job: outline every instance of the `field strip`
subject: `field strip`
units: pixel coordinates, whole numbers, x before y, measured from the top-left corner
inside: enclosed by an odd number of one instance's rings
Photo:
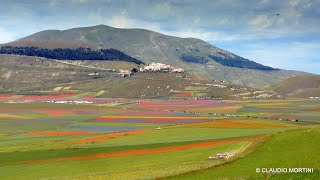
[[[194,116],[196,117],[190,116],[104,116],[97,118],[97,120],[101,120],[118,119],[154,119],[152,118],[161,119],[173,119],[171,118],[180,119],[214,119],[214,117],[206,116],[200,117]]]
[[[144,149],[137,150],[121,151],[117,152],[105,153],[96,154],[80,156],[76,156],[57,158],[48,159],[34,160],[23,161],[15,163],[16,164],[26,164],[43,163],[56,162],[65,161],[80,160],[95,159],[102,158],[115,157],[119,157],[137,155],[143,155],[159,153],[163,153],[176,151],[192,149],[204,147],[214,146],[221,145],[229,143],[246,141],[250,141],[258,139],[263,137],[266,135],[259,135],[259,136],[240,138],[236,139],[232,139],[217,141],[212,141],[193,144],[177,146],[167,147],[156,148]]]
[[[87,139],[78,140],[71,143],[73,144],[85,144],[101,142],[112,138],[112,139],[114,138],[118,138],[128,135],[133,135],[140,134],[144,132],[144,130],[134,130],[136,131],[131,131],[123,132],[119,133],[109,134],[104,135],[90,138],[85,138]]]
[[[289,126],[279,125],[275,125],[267,123],[262,123],[248,122],[234,121],[230,120],[227,120],[223,121],[217,121],[201,122],[190,124],[186,124],[176,125],[175,127],[212,127],[218,128],[216,127],[230,127],[234,128],[239,127],[258,128],[286,128]]]
[[[29,117],[26,115],[22,115],[8,114],[1,114],[0,112],[0,119],[30,119],[33,117]]]
[[[67,135],[86,135],[91,134],[91,132],[81,131],[51,131],[45,132],[47,131],[43,131],[39,132],[30,132],[29,134],[33,135],[46,136],[52,136]]]

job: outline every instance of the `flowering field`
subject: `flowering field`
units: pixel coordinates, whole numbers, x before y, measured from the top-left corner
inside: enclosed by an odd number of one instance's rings
[[[1,95],[2,100],[9,97],[9,101],[33,98],[36,101],[21,103],[0,103],[0,179],[21,179],[20,173],[29,179],[61,179],[141,179],[145,178],[150,179],[173,176],[208,168],[214,168],[218,165],[223,167],[239,157],[245,157],[270,139],[288,131],[293,132],[306,129],[317,128],[316,124],[308,122],[294,122],[289,120],[296,118],[309,120],[317,117],[319,103],[304,100],[298,101],[237,101],[178,99],[165,100],[161,99],[152,99],[98,98],[86,97],[85,100],[91,99],[92,104],[62,104],[43,102],[57,97],[54,95],[49,97]],[[228,159],[207,160],[209,156],[220,152],[235,152],[235,157]],[[71,93],[67,96],[61,96],[56,98],[72,98]],[[286,109],[281,114],[277,109]],[[291,118],[285,120],[286,116]],[[45,167],[45,171],[41,170]]]
[[[64,99],[66,99],[71,97],[76,94],[72,93],[63,93],[65,94],[61,94],[43,95],[22,95],[4,94],[0,95],[0,100],[21,100],[19,101],[26,100],[34,101],[47,100]]]

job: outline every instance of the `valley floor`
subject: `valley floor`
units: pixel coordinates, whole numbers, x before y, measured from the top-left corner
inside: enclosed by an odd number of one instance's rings
[[[153,179],[157,178],[184,179],[301,179],[317,179],[320,175],[320,156],[319,152],[320,130],[320,100],[298,99],[233,101],[194,99],[133,99],[117,98],[93,99],[81,104],[74,101],[62,102],[39,100],[10,102],[0,96],[0,179]],[[313,173],[286,173],[256,172],[256,168],[313,168]],[[234,155],[229,158],[220,158],[209,160],[209,156],[227,152]]]

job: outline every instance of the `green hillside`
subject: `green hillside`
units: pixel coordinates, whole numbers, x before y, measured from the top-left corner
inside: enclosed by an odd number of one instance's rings
[[[81,47],[88,47],[100,49],[106,49],[113,48],[121,51],[148,64],[152,62],[160,62],[183,68],[186,70],[214,79],[223,80],[240,85],[255,87],[264,87],[281,81],[293,76],[306,74],[302,72],[278,70],[253,62],[224,50],[218,48],[202,40],[191,38],[181,38],[164,35],[159,33],[143,29],[123,29],[115,28],[103,25],[89,27],[77,28],[62,31],[58,30],[48,30],[40,32],[14,42],[6,44],[14,46],[34,46],[46,48],[55,48],[68,47],[72,48]]]
[[[267,88],[274,91],[281,95],[285,96],[302,97],[320,97],[320,76],[318,75],[304,75],[306,76],[302,76],[294,77]]]
[[[5,92],[12,93],[34,91],[38,92],[60,86],[94,81],[101,78],[112,78],[111,76],[117,69],[131,69],[138,66],[137,64],[121,61],[122,62],[108,61],[58,61],[41,58],[24,56],[10,55],[0,55],[0,92]],[[88,75],[92,73],[96,73],[99,75]]]
[[[100,97],[124,97],[153,98],[157,97],[164,98],[172,97],[177,98],[205,97],[229,99],[233,99],[256,96],[266,93],[273,97],[273,92],[269,91],[262,91],[258,93],[254,93],[255,89],[241,87],[241,86],[219,81],[213,81],[205,77],[188,72],[180,73],[148,72],[138,72],[132,76],[124,77],[118,74],[120,69],[130,70],[134,68],[140,68],[137,64],[131,62],[119,61],[77,61],[73,60],[67,61],[55,60],[51,60],[43,58],[12,55],[0,55],[0,93],[25,94],[41,94],[64,93],[74,93],[76,98],[89,96]]]

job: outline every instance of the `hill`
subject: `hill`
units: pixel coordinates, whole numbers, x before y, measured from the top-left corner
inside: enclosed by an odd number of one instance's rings
[[[75,28],[67,30],[50,30],[42,31],[16,41],[6,44],[12,46],[33,46],[45,48],[57,48],[66,47],[70,48],[87,47],[98,49],[108,49],[113,48],[121,51],[148,64],[152,62],[160,62],[181,68],[212,79],[224,80],[235,84],[253,87],[264,87],[281,81],[294,76],[306,74],[302,72],[280,70],[265,66],[241,57],[229,52],[216,47],[202,40],[191,38],[181,38],[165,35],[155,32],[143,29],[123,29],[115,28],[104,25],[98,25],[98,26]]]
[[[79,97],[85,97],[89,96],[98,97],[136,97],[140,98],[169,97],[180,98],[203,97],[230,99],[236,99],[248,97],[263,96],[274,96],[273,92],[256,91],[260,93],[252,93],[257,90],[251,88],[247,88],[231,84],[225,82],[213,81],[205,77],[193,74],[188,72],[182,73],[148,72],[139,72],[131,76],[124,78],[118,74],[121,69],[129,69],[138,68],[138,65],[132,62],[118,61],[105,61],[101,60],[89,61],[82,61],[72,60],[68,61],[52,60],[44,58],[36,57],[12,55],[0,55],[0,93],[18,94],[22,95],[29,94],[33,95],[42,94],[51,94],[72,93]]]
[[[281,95],[285,96],[300,97],[320,97],[320,75],[307,75],[303,76],[299,76],[288,79],[272,86],[267,89],[272,90],[276,92]]]

